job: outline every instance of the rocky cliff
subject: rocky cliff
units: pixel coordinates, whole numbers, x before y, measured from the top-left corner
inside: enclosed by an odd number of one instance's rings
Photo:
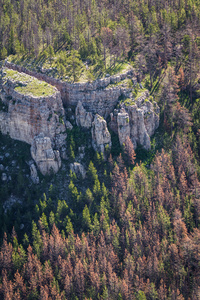
[[[106,118],[107,118],[114,108],[118,102],[119,97],[127,93],[127,89],[124,85],[124,81],[128,78],[133,76],[135,71],[130,67],[127,71],[122,74],[115,75],[107,77],[102,79],[98,79],[92,82],[72,83],[60,80],[50,77],[45,74],[40,73],[32,71],[28,69],[14,64],[6,61],[5,66],[11,69],[31,75],[40,80],[45,81],[55,87],[60,91],[62,99],[64,106],[76,106],[80,100],[84,107],[88,112],[97,113]]]
[[[111,148],[111,137],[108,128],[112,129],[118,135],[120,144],[123,145],[129,136],[135,149],[138,145],[142,145],[146,150],[150,149],[150,136],[154,134],[159,125],[159,107],[150,96],[148,91],[141,88],[139,91],[139,96],[133,93],[137,81],[131,68],[126,73],[119,75],[107,77],[103,79],[85,83],[71,83],[59,81],[54,78],[50,78],[44,74],[37,73],[6,62],[6,64],[10,69],[2,69],[0,98],[1,96],[0,123],[0,129],[2,133],[9,134],[11,138],[20,140],[25,142],[31,144],[31,154],[42,174],[46,174],[52,171],[56,173],[61,166],[60,151],[64,158],[65,151],[66,127],[71,131],[72,125],[65,118],[65,113],[63,103],[70,110],[71,120],[81,127],[85,130],[90,130],[92,137],[92,145],[95,151],[101,152],[105,155],[106,149]],[[71,115],[73,110],[69,106],[75,106],[75,116]],[[17,71],[25,71],[25,73],[21,73]],[[106,123],[109,118],[109,124]]]
[[[59,150],[64,151],[64,146],[66,137],[65,128],[65,116],[60,93],[56,88],[48,85],[43,85],[43,83],[36,79],[23,73],[19,74],[18,72],[11,72],[7,69],[2,69],[1,85],[2,89],[1,90],[0,95],[4,111],[0,111],[0,129],[3,134],[9,134],[11,138],[25,142],[29,144],[33,144],[34,137],[41,133],[50,139],[53,148]],[[33,157],[36,161],[37,158]]]
[[[158,127],[159,125],[159,116],[160,110],[157,104],[150,96],[147,90],[142,93],[142,95],[135,99],[133,98],[128,101],[126,100],[120,104],[118,109],[114,109],[110,116],[109,127],[118,135],[120,144],[123,145],[128,137],[130,138],[135,149],[138,145],[142,145],[146,150],[150,150],[150,138]],[[79,102],[76,109],[76,121],[78,125],[84,128],[92,128],[93,148],[97,151],[104,153],[106,145],[110,148],[111,146],[111,142],[110,135],[108,135],[107,122],[102,117],[97,114],[93,115],[87,112],[83,106],[81,102]]]
[[[112,144],[111,143],[111,136],[108,130],[107,126],[107,122],[102,117],[97,114],[96,114],[93,122],[92,125],[91,134],[92,132],[92,141],[93,147],[96,151],[101,152],[104,154],[105,154],[107,148],[110,149]]]
[[[125,141],[127,137],[131,137],[130,138],[135,149],[138,145],[142,145],[145,149],[150,150],[150,138],[158,127],[159,125],[159,116],[160,110],[156,102],[151,99],[148,91],[144,91],[141,96],[136,99],[130,99],[130,103],[121,104],[121,108],[115,109],[113,113],[111,113],[111,119],[110,126],[118,135],[121,146]]]
[[[33,142],[32,140],[31,153],[32,157],[35,161],[39,169],[43,175],[49,174],[52,172],[56,174],[61,166],[61,161],[60,154],[58,150],[53,150],[52,147],[51,139],[49,137],[45,137],[43,133],[40,133],[38,136],[34,137]]]

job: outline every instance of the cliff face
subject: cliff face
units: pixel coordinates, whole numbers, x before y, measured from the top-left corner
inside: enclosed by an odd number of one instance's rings
[[[131,140],[135,149],[138,145],[142,145],[146,150],[150,150],[150,138],[158,127],[159,125],[159,116],[160,110],[157,104],[151,98],[150,100],[149,92],[145,91],[139,98],[134,100],[130,98],[130,103],[122,103],[120,108],[115,110],[110,114],[110,118],[109,127],[118,135],[120,144],[123,145],[126,141],[128,136]],[[87,112],[83,107],[82,103],[79,102],[76,109],[76,119],[77,125],[87,129],[91,128],[93,144],[92,144],[95,151],[105,153],[105,147],[111,148],[111,138],[107,128],[107,122],[102,117],[97,114],[93,115]],[[93,122],[90,120],[94,120]]]
[[[159,116],[160,110],[156,102],[150,100],[149,93],[147,90],[142,95],[131,104],[126,105],[122,105],[120,109],[115,109],[113,113],[111,113],[111,120],[110,125],[113,130],[118,133],[119,139],[121,145],[125,142],[127,137],[129,137],[133,143],[134,149],[138,145],[142,145],[145,149],[150,150],[150,138],[158,127],[159,125]]]
[[[106,148],[110,149],[112,144],[111,143],[111,136],[107,128],[107,124],[105,120],[100,116],[97,113],[92,124],[91,134],[92,132],[92,141],[93,147],[96,151],[101,152],[104,154],[105,154]]]
[[[131,68],[127,71],[122,74],[116,75],[101,79],[96,80],[92,82],[80,83],[72,83],[66,82],[50,77],[45,74],[38,73],[27,69],[23,67],[16,65],[12,63],[6,62],[5,66],[19,72],[23,72],[32,76],[40,80],[43,80],[55,87],[60,91],[62,99],[64,106],[77,106],[78,102],[81,101],[85,109],[89,112],[96,113],[106,118],[107,118],[114,108],[118,102],[119,97],[125,93],[126,93],[127,89],[123,87],[123,81],[127,78],[133,76],[133,69]]]
[[[19,140],[31,144],[34,137],[35,136],[42,132],[51,139],[54,147],[61,148],[65,138],[63,134],[65,130],[64,120],[65,120],[64,110],[61,98],[60,93],[56,88],[53,88],[53,93],[47,96],[35,96],[31,94],[24,94],[17,91],[16,88],[22,85],[26,85],[26,83],[18,80],[6,77],[6,70],[4,70],[4,75],[2,79],[2,85],[1,98],[3,102],[7,107],[7,112],[0,112],[0,129],[3,134],[9,134],[11,138]],[[28,81],[30,76],[26,77]]]
[[[52,172],[57,173],[59,169],[61,166],[61,161],[60,154],[58,150],[53,150],[52,147],[51,140],[49,137],[45,137],[42,133],[35,137],[34,138],[33,142],[32,140],[31,153],[32,157],[35,161],[39,169],[43,175],[49,174]]]
[[[0,111],[0,129],[3,134],[9,134],[11,138],[25,142],[29,144],[33,144],[34,137],[42,133],[44,136],[49,138],[52,147],[59,150],[64,150],[63,147],[65,143],[66,136],[65,129],[65,115],[60,93],[56,88],[47,86],[47,90],[50,95],[40,96],[39,90],[40,86],[40,82],[34,79],[27,75],[23,77],[23,82],[18,74],[12,73],[12,76],[7,76],[7,69],[3,69],[0,97],[6,111]],[[29,89],[29,84],[30,86],[31,93],[27,92]],[[38,157],[33,157],[36,162]],[[34,96],[33,87],[35,88],[35,94]],[[48,174],[49,170],[50,169],[46,168]],[[22,89],[22,92],[17,91]],[[45,174],[45,171],[41,173]]]
[[[52,171],[56,173],[61,165],[60,152],[65,156],[66,127],[71,129],[72,125],[65,120],[65,112],[63,107],[63,103],[67,106],[75,106],[75,116],[76,124],[86,130],[90,130],[92,137],[92,145],[95,151],[101,152],[105,155],[107,149],[111,148],[111,137],[108,129],[108,125],[105,119],[110,115],[109,127],[118,135],[120,144],[123,145],[129,136],[135,149],[138,145],[142,145],[146,150],[150,149],[150,136],[154,134],[159,125],[159,108],[147,91],[140,92],[140,97],[134,97],[133,87],[136,82],[132,68],[123,74],[109,77],[89,83],[73,83],[63,82],[39,73],[35,73],[18,66],[9,63],[5,63],[12,69],[2,69],[1,89],[0,96],[2,100],[0,114],[0,129],[2,133],[9,134],[11,138],[19,140],[31,144],[31,154],[42,174],[46,174]],[[14,70],[23,71],[27,73],[20,73]],[[53,83],[52,87],[46,82]],[[28,73],[36,77],[27,75]],[[119,98],[121,101],[119,105]],[[117,109],[114,108],[118,105]]]

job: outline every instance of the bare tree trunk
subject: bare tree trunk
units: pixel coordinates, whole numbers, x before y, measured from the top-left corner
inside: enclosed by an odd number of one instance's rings
[[[190,67],[189,71],[190,85],[190,101],[192,104],[192,42],[190,45],[189,55],[189,59]]]
[[[105,70],[106,68],[106,49],[104,45],[104,58]]]

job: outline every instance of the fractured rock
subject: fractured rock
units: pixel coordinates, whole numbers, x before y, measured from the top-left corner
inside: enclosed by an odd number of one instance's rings
[[[76,162],[72,164],[71,162],[70,167],[71,171],[77,175],[77,177],[82,177],[84,179],[86,176],[86,172],[82,164]]]
[[[135,149],[138,145],[142,145],[146,150],[150,150],[150,136],[152,136],[159,125],[159,113],[160,111],[158,106],[154,101],[153,103],[148,99],[149,95],[149,91],[145,91],[140,98],[136,100],[131,104],[129,106],[123,107],[119,110],[114,110],[114,113],[111,114],[111,120],[110,125],[112,129],[116,132],[116,127],[119,139],[121,145],[125,142],[127,137],[130,137],[131,140]]]
[[[72,130],[73,128],[72,124],[68,121],[66,120],[65,124],[66,128],[67,129]]]
[[[42,174],[49,174],[51,167],[54,173],[56,173],[60,167],[61,162],[59,151],[53,151],[52,147],[60,150],[63,157],[65,157],[66,148],[65,147],[67,134],[66,133],[65,113],[64,110],[60,92],[55,87],[49,86],[48,89],[49,93],[32,93],[31,90],[25,91],[18,89],[23,86],[27,86],[31,81],[34,85],[35,78],[25,74],[16,72],[15,76],[8,77],[4,76],[2,80],[2,89],[0,93],[3,102],[7,105],[8,109],[7,112],[3,111],[0,111],[0,131],[4,134],[9,134],[11,138],[22,141],[32,145],[31,153],[38,167]],[[16,78],[24,78],[24,82],[20,81]],[[42,131],[44,135],[43,138],[39,135]],[[37,81],[38,88],[42,82]],[[38,139],[33,140],[35,136],[41,137]],[[33,176],[34,180],[37,182],[38,178]],[[46,83],[42,88],[45,90]],[[66,124],[71,128],[69,122]]]
[[[118,112],[117,118],[118,128],[118,135],[120,144],[123,145],[123,143],[125,143],[127,137],[130,137],[130,129],[129,120],[129,116],[127,112],[124,111],[126,110],[121,110],[119,114]]]
[[[140,109],[138,109],[137,112],[137,116],[138,124],[137,122],[138,132],[138,138],[137,140],[139,144],[143,146],[146,150],[149,150],[150,148],[150,138],[147,132],[144,122],[144,114],[142,110]]]
[[[56,174],[61,166],[61,163],[60,154],[58,150],[53,150],[52,147],[51,140],[49,137],[45,137],[43,133],[40,134],[34,138],[31,148],[31,153],[32,157],[36,163],[40,171],[43,175],[49,174],[52,172]]]
[[[33,182],[33,183],[38,184],[39,182],[39,178],[37,172],[37,170],[34,164],[31,164],[30,169],[31,174],[31,178]]]
[[[55,87],[51,87],[52,89],[51,93],[47,96],[35,96],[31,94],[23,93],[18,90],[19,86],[21,87],[23,83],[16,79],[12,78],[3,77],[2,90],[0,96],[8,107],[8,111],[6,112],[0,111],[0,131],[4,134],[9,134],[11,138],[31,144],[34,137],[43,131],[46,136],[50,137],[54,147],[60,149],[65,143],[66,137],[65,128],[65,115],[60,92]],[[32,77],[27,75],[27,80],[36,80]],[[19,73],[20,77],[21,76],[26,74]]]
[[[91,128],[92,124],[93,116],[91,112],[87,112],[84,108],[80,100],[77,105],[75,113],[76,119],[76,123],[77,125],[87,129]]]
[[[111,136],[108,130],[106,121],[100,115],[96,114],[93,122],[92,125],[91,134],[92,132],[92,144],[95,151],[102,152],[104,155],[106,147],[111,148],[112,143],[111,142]]]

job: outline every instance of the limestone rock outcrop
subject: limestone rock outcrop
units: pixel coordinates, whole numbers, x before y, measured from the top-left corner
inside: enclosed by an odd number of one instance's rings
[[[85,169],[82,164],[76,162],[72,164],[71,162],[70,167],[71,171],[77,175],[77,177],[82,177],[84,179],[86,177],[86,173]]]
[[[32,157],[36,163],[41,173],[44,175],[53,173],[57,173],[60,167],[61,167],[61,163],[60,154],[58,150],[53,150],[52,147],[51,140],[49,137],[45,137],[43,133],[40,134],[34,138],[31,147],[31,153]]]
[[[108,130],[106,121],[100,115],[96,114],[93,121],[92,126],[91,132],[92,134],[92,144],[95,151],[102,152],[104,155],[106,147],[111,148],[111,136]]]
[[[4,134],[8,134],[11,138],[25,142],[32,145],[31,150],[31,154],[43,176],[50,173],[51,168],[55,174],[60,167],[61,163],[59,151],[53,151],[53,149],[59,150],[64,158],[65,153],[66,133],[66,125],[65,115],[60,93],[56,88],[43,83],[44,91],[45,89],[50,93],[45,96],[40,96],[37,90],[42,84],[36,79],[28,75],[21,73],[11,73],[7,76],[8,69],[2,69],[2,81],[0,93],[0,97],[3,104],[6,109],[0,111],[0,131]],[[31,172],[33,180],[37,184],[37,178],[34,167],[32,167]],[[22,87],[27,87],[24,94],[20,89]],[[34,83],[35,93],[35,95],[32,91]],[[19,79],[23,77],[23,81]],[[42,94],[45,93],[41,91]]]
[[[73,129],[73,127],[71,123],[67,120],[65,122],[66,129],[71,130]]]
[[[11,138],[19,140],[31,144],[31,154],[37,166],[43,175],[58,171],[61,165],[60,154],[63,158],[67,158],[65,146],[67,134],[66,129],[72,130],[75,121],[77,125],[83,128],[91,130],[92,138],[92,145],[95,150],[104,154],[105,157],[106,148],[111,148],[111,137],[104,118],[111,116],[110,127],[119,137],[121,146],[129,136],[134,146],[141,145],[146,149],[150,149],[150,136],[154,134],[159,125],[159,107],[153,100],[148,91],[145,91],[141,94],[143,87],[141,86],[139,97],[134,98],[133,87],[136,83],[133,69],[129,68],[125,73],[96,80],[92,82],[72,83],[49,77],[45,74],[37,73],[15,65],[6,62],[6,65],[11,69],[10,74],[16,70],[25,72],[22,77],[27,76],[29,77],[24,81],[6,75],[6,69],[2,69],[2,82],[0,82],[0,108],[0,131],[4,134],[9,134]],[[36,95],[29,93],[25,93],[19,92],[27,85],[29,81],[39,80],[43,80],[43,85],[46,84],[51,92],[47,95]],[[70,166],[72,171],[84,177],[83,165],[76,163]],[[72,124],[66,120],[63,104],[67,106],[68,110],[68,114]],[[33,166],[31,170],[35,182],[37,181],[36,170]],[[75,115],[73,114],[73,110],[71,106],[76,106]],[[79,154],[81,160],[84,155],[84,151]],[[47,82],[53,85],[48,87]]]
[[[82,101],[79,101],[76,108],[75,115],[76,119],[76,123],[77,125],[87,129],[91,128],[93,119],[93,116],[91,112],[87,112],[84,108],[81,102]]]
[[[39,183],[39,179],[37,171],[35,164],[32,163],[30,166],[30,171],[31,175],[30,173],[31,179],[33,182],[33,183],[38,184]]]
[[[130,132],[129,117],[128,113],[123,109],[120,109],[122,110],[118,113],[117,117],[118,131],[118,135],[121,146],[124,142],[125,143],[127,137],[130,137]]]
[[[0,96],[4,103],[7,107],[7,111],[0,111],[0,131],[4,134],[9,134],[11,138],[31,144],[34,137],[35,136],[42,132],[51,139],[52,143],[55,148],[60,149],[65,143],[66,136],[65,131],[65,115],[60,93],[57,89],[52,87],[54,92],[49,95],[42,97],[37,97],[30,94],[24,94],[19,92],[16,88],[27,83],[19,82],[20,81],[5,76],[3,79],[2,89],[0,93]],[[6,76],[6,68],[4,71]]]
[[[146,90],[142,95],[142,96],[137,99],[133,102],[126,106],[124,104],[119,110],[115,109],[114,113],[111,114],[111,120],[110,125],[113,130],[118,134],[121,146],[125,141],[127,137],[131,137],[130,138],[135,149],[138,145],[142,145],[146,150],[150,150],[150,136],[154,134],[155,130],[159,127],[159,113],[160,111],[158,106],[156,103],[149,99],[149,94]]]
[[[1,181],[7,181],[7,174],[6,173],[2,173],[1,179],[3,180]]]
[[[26,73],[39,79],[39,80],[43,80],[55,87],[60,91],[62,98],[64,106],[77,106],[78,102],[81,101],[85,109],[89,112],[94,114],[98,113],[106,119],[113,110],[118,102],[119,96],[127,94],[127,87],[123,87],[123,81],[129,77],[134,75],[134,72],[130,65],[128,70],[123,73],[107,77],[90,82],[71,83],[69,82],[56,79],[45,74],[30,70],[24,67],[6,61],[5,66],[11,69]],[[115,84],[121,83],[121,84],[117,85]]]

